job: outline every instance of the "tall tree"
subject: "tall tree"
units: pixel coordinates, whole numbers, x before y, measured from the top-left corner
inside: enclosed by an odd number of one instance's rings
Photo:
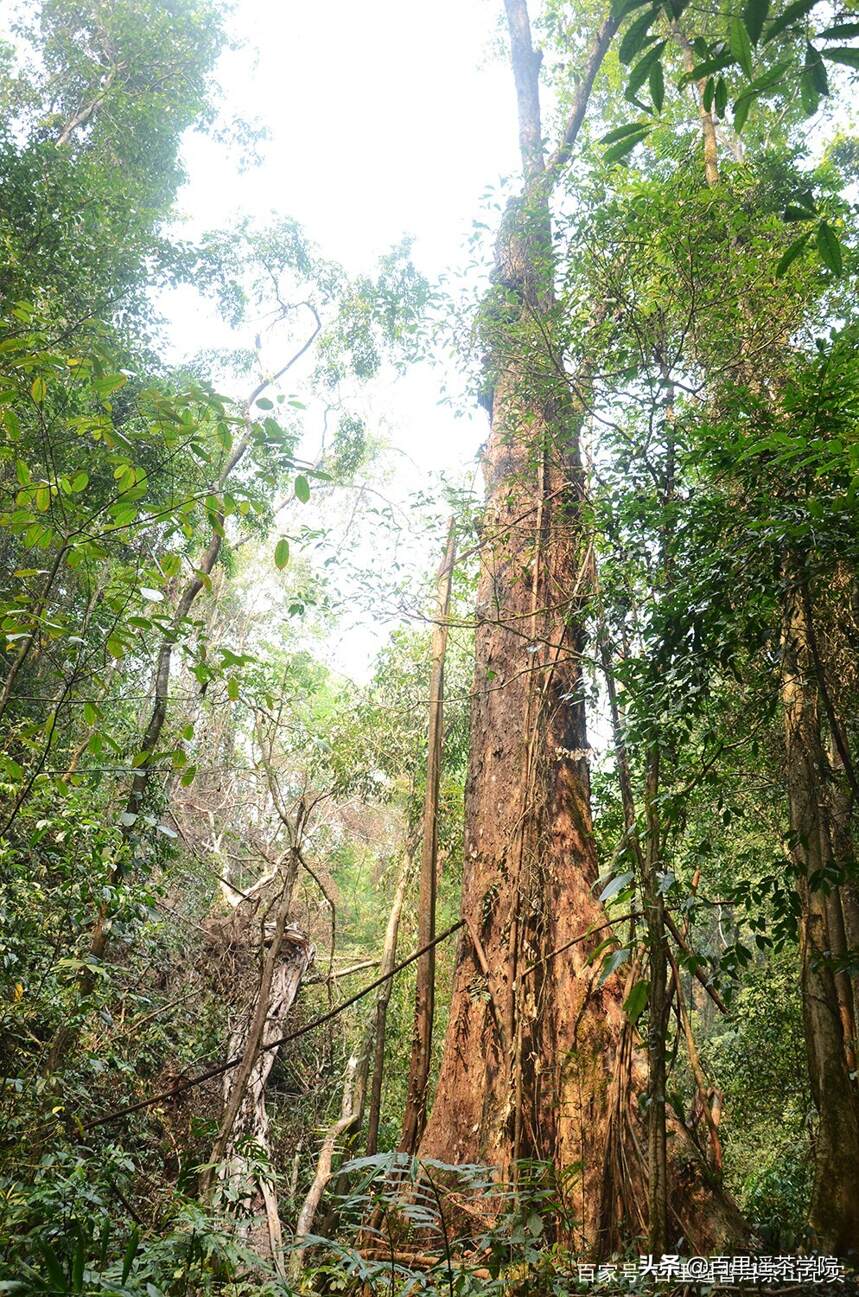
[[[491,428],[483,464],[487,495],[480,585],[462,905],[466,927],[457,964],[451,1014],[438,1090],[420,1152],[452,1162],[488,1161],[509,1179],[521,1158],[545,1159],[567,1178],[582,1243],[602,1251],[616,1239],[621,1214],[636,1219],[636,1200],[646,1195],[646,1168],[630,1154],[625,1182],[612,1174],[611,1144],[626,1142],[635,1123],[631,1096],[643,1083],[631,1057],[619,976],[605,975],[591,957],[606,930],[605,914],[593,891],[597,870],[589,801],[588,753],[582,679],[583,615],[592,563],[581,519],[584,484],[579,439],[584,408],[571,392],[588,386],[587,363],[569,384],[558,345],[550,198],[577,141],[594,83],[618,23],[610,14],[594,30],[559,146],[546,158],[540,113],[539,68],[525,0],[507,0],[506,10],[517,99],[523,186],[504,214],[496,248],[495,286],[489,309]],[[744,1236],[734,1204],[687,1175],[672,1198],[673,1220],[699,1249],[729,1246]],[[693,1165],[695,1158],[678,1125],[671,1141]]]

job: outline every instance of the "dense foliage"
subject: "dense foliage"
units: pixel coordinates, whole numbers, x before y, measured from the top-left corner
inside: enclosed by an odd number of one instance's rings
[[[587,450],[581,516],[587,587],[567,612],[580,620],[600,898],[614,924],[591,943],[593,979],[624,978],[623,1012],[666,1066],[666,1103],[748,1222],[750,1245],[791,1251],[825,1242],[822,1181],[842,1173],[824,1158],[831,1077],[810,1003],[824,984],[841,1018],[845,1084],[855,1104],[859,957],[859,878],[856,873],[859,403],[854,233],[857,144],[847,127],[859,24],[838,5],[749,3],[726,14],[634,0],[609,13],[550,0],[535,17],[559,117],[576,97],[589,37],[605,19],[608,35],[583,134],[559,173],[546,309],[522,322],[499,265],[473,302],[448,300],[415,270],[406,241],[359,275],[331,262],[288,217],[183,241],[170,232],[187,129],[252,151],[255,129],[221,120],[215,69],[228,38],[215,0],[40,0],[0,50],[0,629],[4,664],[0,700],[0,1292],[178,1297],[197,1292],[576,1292],[569,1241],[576,1233],[566,1169],[529,1163],[513,1187],[492,1191],[483,1168],[398,1156],[416,1016],[413,963],[337,1014],[342,1002],[396,962],[419,945],[418,872],[432,821],[440,933],[459,921],[472,695],[504,688],[504,668],[472,678],[473,632],[500,613],[474,608],[477,573],[490,537],[470,490],[427,491],[405,521],[367,484],[378,448],[361,415],[360,389],[428,355],[479,373],[480,396],[551,349],[555,388],[574,401]],[[160,344],[155,292],[184,283],[216,304],[238,338],[234,351],[177,368]],[[224,1127],[231,1091],[219,1065],[253,1038],[255,1005],[274,987],[262,1078],[255,1126]],[[342,678],[329,652],[357,609],[366,620],[397,620],[365,684]],[[457,950],[481,916],[464,914],[465,930],[438,945],[432,1077],[437,1077]],[[439,779],[433,785],[431,729],[438,621],[449,622]],[[447,513],[453,514],[459,556],[446,614],[434,604]],[[421,547],[416,579],[380,559],[398,545]],[[287,945],[303,969],[288,995]],[[829,939],[816,946],[812,918],[824,915]],[[629,1255],[646,1242],[629,1221]],[[488,976],[468,993],[489,1001]]]

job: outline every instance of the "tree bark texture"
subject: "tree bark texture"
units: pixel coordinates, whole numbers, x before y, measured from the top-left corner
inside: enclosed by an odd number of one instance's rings
[[[471,756],[466,798],[466,830],[462,909],[469,935],[461,941],[439,1087],[420,1152],[450,1163],[487,1162],[511,1178],[517,1158],[549,1160],[561,1174],[577,1169],[572,1187],[582,1246],[604,1252],[617,1238],[621,1215],[630,1216],[629,1194],[647,1197],[641,1157],[610,1158],[609,1143],[628,1139],[637,1122],[632,1095],[646,1083],[623,1013],[621,984],[616,976],[601,982],[599,965],[588,960],[605,931],[551,959],[553,952],[606,920],[592,889],[598,876],[591,819],[581,661],[581,615],[590,564],[579,520],[582,480],[577,433],[578,419],[550,356],[535,384],[535,352],[523,356],[508,355],[496,373],[492,425],[484,466],[488,495],[484,534],[499,538],[485,553],[479,591]],[[700,1156],[676,1123],[670,1123],[673,1235],[681,1231],[702,1250],[734,1245],[747,1236],[736,1208],[719,1189],[709,1190]],[[524,314],[528,309],[528,236],[514,227],[498,258],[507,269],[520,265]],[[610,1161],[624,1169],[625,1185],[605,1173]],[[618,1084],[616,1073],[626,1070],[628,1084]]]
[[[581,519],[583,477],[578,439],[583,412],[575,403],[553,342],[553,262],[547,179],[533,159],[540,122],[522,123],[522,114],[534,111],[537,71],[523,2],[508,0],[525,182],[523,197],[507,206],[498,241],[490,362],[493,389],[491,427],[483,465],[487,500],[477,609],[476,674],[472,706],[462,906],[466,927],[458,953],[451,1012],[438,1090],[419,1153],[451,1163],[489,1162],[503,1179],[515,1179],[517,1159],[534,1158],[551,1163],[565,1182],[578,1222],[575,1243],[601,1253],[615,1243],[623,1220],[647,1192],[633,1096],[647,1081],[622,1009],[623,990],[617,975],[604,980],[590,956],[605,932],[571,945],[585,931],[605,924],[605,912],[593,893],[597,870],[591,815],[581,657],[584,609],[592,563]],[[707,1183],[707,1171],[687,1134],[671,1123],[673,1236],[682,1233],[701,1252],[738,1245],[747,1235],[731,1200]],[[590,83],[608,42],[601,28],[589,68]],[[629,1155],[611,1155],[617,1141]],[[606,1170],[623,1166],[624,1180]]]
[[[803,598],[798,565],[789,559],[785,565],[785,594],[781,683],[792,854],[801,906],[800,923],[801,982],[807,1055],[812,1092],[818,1114],[814,1183],[810,1219],[819,1247],[844,1255],[859,1249],[859,1100],[855,1078],[849,1073],[853,1042],[849,1037],[849,986],[842,986],[830,963],[834,948],[845,941],[839,888],[830,891],[823,873],[833,862],[832,826],[829,821],[824,773],[825,763],[817,689],[814,680],[807,605]]]
[[[276,1191],[273,1182],[256,1163],[266,1163],[270,1158],[269,1125],[266,1103],[266,1084],[278,1052],[265,1047],[285,1033],[285,1024],[302,980],[315,955],[305,935],[291,929],[286,931],[265,993],[264,1015],[259,1014],[261,999],[249,1007],[229,1039],[228,1052],[231,1057],[243,1054],[250,1062],[250,1068],[224,1074],[224,1111],[233,1114],[229,1129],[224,1132],[218,1154],[217,1180],[220,1195],[226,1198],[238,1220],[238,1230],[257,1254],[272,1261],[282,1273],[282,1238]],[[261,1018],[263,1024],[254,1049],[252,1039]]]

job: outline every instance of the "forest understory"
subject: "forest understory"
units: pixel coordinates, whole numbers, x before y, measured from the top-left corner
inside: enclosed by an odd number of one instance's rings
[[[266,126],[235,117],[222,84],[244,0],[13,0],[0,32],[0,1295],[126,1297],[358,1297],[859,1291],[859,430],[855,224],[859,155],[855,118],[859,17],[854,0],[614,0],[478,0],[488,60],[506,67],[518,169],[490,191],[458,266],[430,275],[406,235],[368,267],[337,263],[289,213],[242,217],[212,230],[186,218],[188,140],[203,137],[227,177],[263,164]],[[448,418],[481,419],[475,462],[403,488],[410,430],[392,430],[387,403],[421,373]],[[177,360],[163,312],[190,300],[186,359]],[[196,351],[194,313],[214,313],[229,345]],[[320,92],[342,105],[318,50]]]

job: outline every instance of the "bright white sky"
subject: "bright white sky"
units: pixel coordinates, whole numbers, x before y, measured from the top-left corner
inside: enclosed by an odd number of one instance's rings
[[[179,198],[187,234],[228,225],[238,212],[264,221],[272,214],[296,217],[322,251],[354,272],[371,269],[375,260],[405,235],[415,236],[415,262],[431,277],[465,261],[465,239],[481,211],[481,194],[517,165],[513,92],[508,71],[498,56],[498,0],[437,0],[432,6],[395,0],[316,0],[312,6],[292,0],[238,0],[231,28],[246,48],[226,56],[218,72],[225,94],[223,112],[260,120],[270,132],[262,164],[241,175],[229,163],[224,146],[205,136],[190,135],[184,148],[189,181]],[[485,434],[485,419],[477,416],[471,430],[425,406],[438,400],[442,384],[422,377],[400,443],[425,468],[450,466],[471,457]],[[226,340],[215,319],[201,319],[199,302],[179,292],[165,299],[175,352],[185,355]],[[434,434],[422,441],[415,428],[430,430]]]
[[[188,138],[184,151],[189,180],[178,201],[185,234],[229,225],[238,213],[265,221],[272,214],[296,218],[323,252],[353,272],[371,269],[376,259],[406,234],[415,237],[414,259],[430,279],[468,261],[465,240],[481,211],[481,196],[517,167],[517,141],[512,83],[499,49],[498,0],[437,0],[431,5],[391,0],[317,0],[311,5],[293,0],[237,0],[231,28],[244,48],[225,57],[218,72],[225,96],[223,115],[259,119],[269,131],[262,164],[242,174],[231,165],[223,145],[196,133]],[[437,471],[472,476],[477,449],[487,434],[486,416],[476,408],[471,418],[457,419],[439,403],[445,381],[455,389],[457,376],[426,367],[372,390],[369,414],[401,454],[388,457],[388,465],[400,463],[384,486],[387,496],[403,503]],[[167,317],[173,354],[178,361],[204,348],[231,344],[224,327],[190,291],[177,291],[158,300]],[[332,664],[354,676],[364,676],[389,627],[355,625],[339,645]]]

